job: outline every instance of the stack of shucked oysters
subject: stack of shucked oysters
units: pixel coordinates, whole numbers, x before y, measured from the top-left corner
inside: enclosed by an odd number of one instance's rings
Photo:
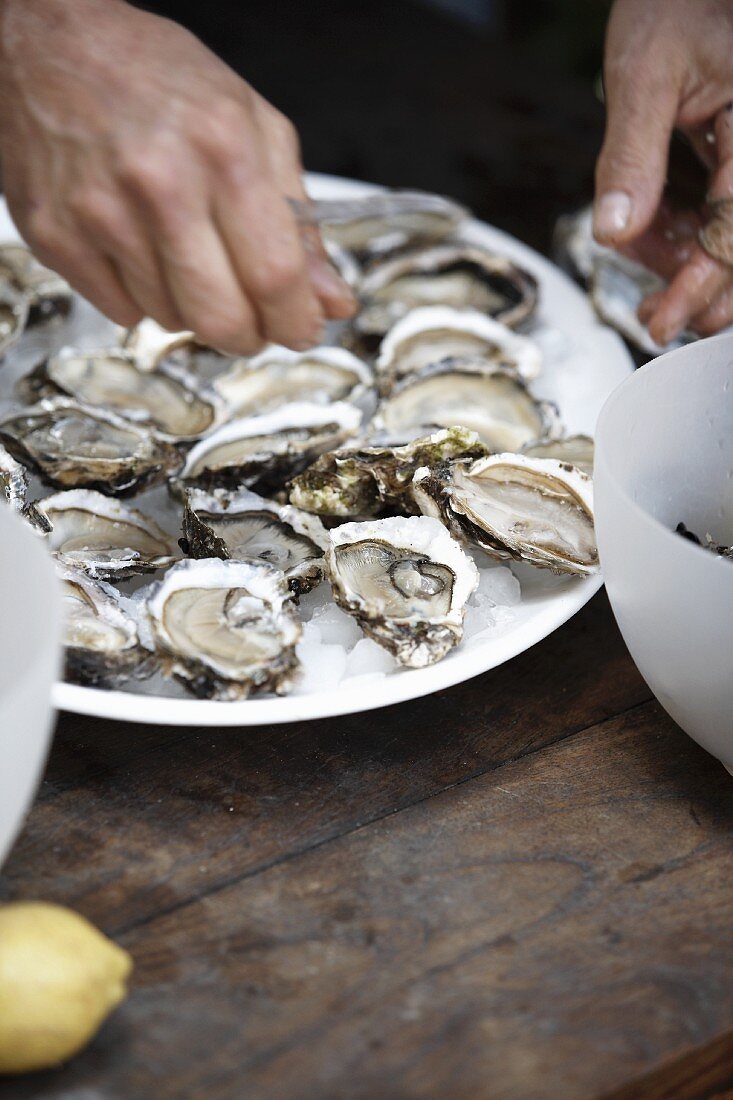
[[[329,344],[300,354],[272,346],[250,359],[234,359],[202,345],[192,333],[166,333],[148,319],[106,348],[61,347],[30,365],[15,386],[15,404],[0,418],[0,494],[33,525],[57,560],[67,606],[66,675],[72,682],[105,687],[130,686],[156,673],[175,680],[198,697],[232,700],[257,692],[285,693],[298,682],[299,598],[327,579],[337,604],[404,667],[422,667],[439,660],[461,641],[467,605],[479,578],[472,551],[577,577],[597,571],[591,480],[593,444],[586,436],[565,437],[557,409],[532,391],[543,357],[531,334],[539,294],[535,277],[508,259],[464,239],[467,212],[447,199],[415,192],[388,192],[316,205],[330,256],[356,290],[361,309]],[[0,246],[0,349],[23,345],[26,328],[46,325],[78,306],[65,282],[39,265],[21,245]]]

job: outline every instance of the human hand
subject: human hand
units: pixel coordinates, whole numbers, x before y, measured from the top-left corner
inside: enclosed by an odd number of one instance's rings
[[[20,231],[38,257],[117,323],[128,327],[147,314],[169,330],[191,329],[204,342],[229,353],[249,354],[268,340],[301,349],[318,342],[324,319],[351,315],[353,296],[328,261],[316,229],[300,230],[287,199],[304,199],[297,135],[291,123],[182,27],[114,0],[0,0],[0,155],[8,204]]]
[[[670,281],[668,287],[643,303],[639,314],[657,343],[666,344],[687,326],[707,335],[733,322],[733,224],[733,5],[727,0],[616,0],[608,24],[604,73],[607,113],[606,135],[597,168],[594,228],[598,241],[631,252]],[[660,207],[666,176],[670,138],[675,127],[685,132],[711,173],[707,208],[698,213],[674,217]],[[703,238],[717,259],[698,243],[697,234],[706,219]]]

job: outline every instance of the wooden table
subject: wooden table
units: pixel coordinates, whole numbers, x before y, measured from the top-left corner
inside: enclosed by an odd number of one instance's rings
[[[309,724],[231,731],[132,727],[63,715],[38,803],[0,881],[0,897],[50,899],[76,907],[127,947],[136,962],[131,997],[86,1052],[62,1070],[0,1085],[0,1100],[180,1100],[449,1097],[530,1100],[614,1097],[723,1097],[733,1086],[733,934],[730,899],[733,876],[733,788],[724,769],[685,738],[651,698],[622,644],[603,593],[554,636],[502,668],[429,698],[377,712]],[[307,148],[322,140],[321,167],[442,189],[468,199],[498,222],[542,244],[554,213],[586,194],[600,118],[588,88],[531,71],[499,43],[482,43],[430,16],[407,20],[407,9],[373,1],[380,41],[391,43],[413,27],[413,51],[402,71],[370,49],[367,14],[334,3],[333,37],[344,36],[344,52],[302,106]],[[305,16],[292,29],[292,81],[312,73],[315,31]],[[344,127],[354,85],[362,96],[363,140],[347,130],[364,163],[348,162],[344,138],[325,129]],[[263,4],[250,53],[262,52],[273,21]],[[428,92],[429,76],[439,89],[430,119],[412,109]],[[350,39],[337,19],[358,23]],[[393,147],[384,152],[388,118]]]

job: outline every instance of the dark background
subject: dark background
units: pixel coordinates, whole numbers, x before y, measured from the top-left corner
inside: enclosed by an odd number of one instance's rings
[[[590,200],[594,162],[602,138],[603,108],[597,96],[607,4],[600,0],[374,0],[300,0],[294,3],[224,0],[188,4],[162,1],[144,4],[185,24],[295,122],[301,136],[306,167],[395,186],[412,186],[448,194],[470,205],[480,216],[547,251],[555,216]]]

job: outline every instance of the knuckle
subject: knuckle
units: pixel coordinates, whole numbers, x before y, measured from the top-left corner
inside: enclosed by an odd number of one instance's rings
[[[205,118],[205,126],[196,125],[196,130],[204,141],[208,150],[216,154],[227,156],[241,143],[241,138],[245,122],[245,113],[243,107],[233,99],[221,98],[208,107]]]
[[[300,148],[300,141],[298,133],[294,125],[289,118],[274,108],[271,123],[274,129],[276,135],[280,142],[294,154],[299,156]]]
[[[178,181],[172,157],[155,151],[136,151],[124,151],[118,155],[117,170],[119,181],[147,200],[164,205],[169,202],[176,193]]]
[[[262,261],[257,269],[253,274],[253,281],[256,297],[267,300],[278,298],[292,289],[300,279],[303,273],[303,268],[296,255],[284,253],[279,255],[271,255],[266,259]]]
[[[28,243],[34,252],[55,255],[63,251],[63,238],[56,221],[50,209],[43,205],[38,205],[28,212],[24,226],[24,234]]]

